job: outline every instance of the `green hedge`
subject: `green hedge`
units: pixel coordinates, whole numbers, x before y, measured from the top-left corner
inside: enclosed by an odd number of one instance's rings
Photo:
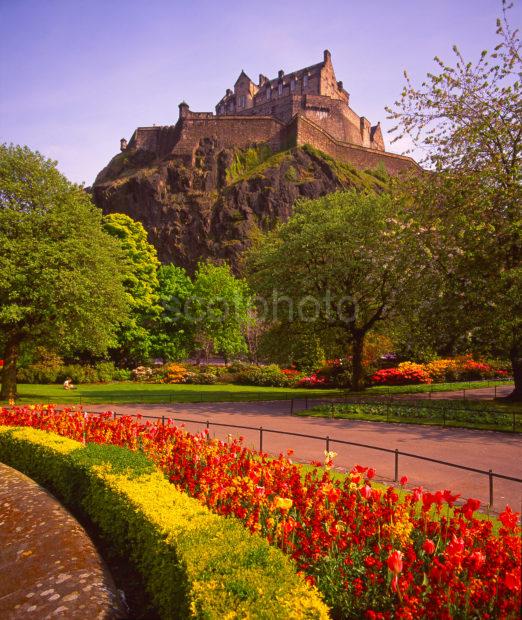
[[[235,519],[215,515],[197,501],[177,489],[141,453],[109,445],[83,444],[55,434],[30,428],[0,427],[0,460],[23,472],[51,490],[66,504],[80,508],[119,552],[128,556],[141,574],[154,603],[162,618],[252,618],[269,619],[328,618],[327,609],[316,590],[309,587],[297,573],[290,559],[258,536],[251,534]]]

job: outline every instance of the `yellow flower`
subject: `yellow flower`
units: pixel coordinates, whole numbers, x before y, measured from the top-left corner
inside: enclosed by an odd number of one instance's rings
[[[274,507],[285,511],[289,510],[292,506],[293,505],[293,501],[289,498],[276,497],[274,501]]]

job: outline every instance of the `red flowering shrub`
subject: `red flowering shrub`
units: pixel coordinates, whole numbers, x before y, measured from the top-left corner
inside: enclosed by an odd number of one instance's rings
[[[315,373],[314,373],[309,376],[306,376],[302,378],[297,382],[296,387],[313,388],[330,387],[329,377]]]
[[[405,363],[396,368],[384,369],[379,370],[371,376],[371,380],[374,384],[381,385],[397,385],[420,384],[428,384],[432,383],[432,379],[421,365],[410,363]]]
[[[375,470],[356,465],[343,481],[331,477],[328,471],[335,453],[325,453],[326,471],[316,469],[302,477],[300,468],[283,455],[275,459],[244,447],[240,438],[226,442],[210,439],[208,432],[190,434],[170,423],[143,423],[139,418],[123,417],[113,420],[110,414],[90,415],[68,410],[58,411],[46,406],[0,409],[0,424],[26,426],[52,431],[76,439],[142,449],[167,475],[171,482],[218,513],[240,518],[252,532],[258,533],[290,554],[311,583],[316,583],[330,606],[333,618],[449,618],[458,617],[489,618],[518,618],[521,601],[520,568],[520,529],[517,523],[518,515],[507,508],[499,517],[502,525],[497,536],[493,535],[491,522],[473,518],[481,503],[471,498],[450,513],[458,497],[447,490],[430,493],[417,488],[401,502],[395,489],[390,487],[383,491],[371,486]]]

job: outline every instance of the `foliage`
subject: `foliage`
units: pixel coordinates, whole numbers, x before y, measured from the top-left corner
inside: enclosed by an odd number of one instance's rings
[[[14,398],[16,391],[16,372],[20,347],[30,340],[32,345],[40,344],[65,352],[77,349],[103,355],[114,343],[117,325],[126,316],[126,301],[122,282],[127,273],[122,266],[124,258],[117,242],[103,231],[101,212],[94,207],[84,189],[70,183],[57,170],[56,163],[25,147],[1,145],[0,150],[0,325],[4,346],[1,399]]]
[[[488,350],[495,355],[510,355],[515,383],[512,399],[522,399],[522,252],[520,206],[522,202],[522,95],[520,43],[519,33],[509,25],[509,5],[503,1],[503,18],[497,21],[498,43],[492,53],[484,49],[476,62],[467,61],[455,45],[453,49],[456,59],[453,65],[436,58],[437,71],[429,74],[420,87],[415,87],[408,77],[400,99],[388,111],[397,122],[398,137],[408,135],[415,144],[422,144],[428,151],[427,162],[437,173],[422,175],[402,187],[405,202],[409,202],[416,213],[419,246],[424,248],[427,268],[423,275],[424,284],[412,309],[431,341],[427,343],[439,350],[445,345],[444,354],[452,354],[459,345],[458,339],[466,339],[472,350]]]
[[[251,318],[250,312],[252,305],[249,289],[245,281],[234,277],[228,265],[215,265],[208,263],[200,263],[195,275],[193,285],[193,296],[188,312],[193,317],[196,343],[204,353],[206,358],[213,351],[228,358],[247,351],[244,334],[246,327]]]
[[[217,513],[242,520],[246,526],[289,554],[307,576],[307,581],[316,584],[325,596],[333,618],[434,617],[440,617],[441,608],[450,617],[480,617],[517,618],[521,603],[519,517],[508,507],[498,516],[502,526],[495,537],[490,521],[480,521],[473,516],[481,503],[469,498],[460,506],[454,506],[460,496],[448,490],[432,493],[416,488],[401,499],[393,487],[381,490],[371,485],[376,471],[357,465],[343,480],[330,475],[334,453],[326,452],[324,466],[312,469],[302,478],[301,469],[282,455],[275,459],[245,448],[239,439],[223,442],[210,439],[208,432],[192,435],[169,423],[144,424],[127,416],[112,421],[110,414],[86,415],[76,412],[14,408],[0,411],[0,424],[32,426],[60,433],[69,437],[142,449],[168,476],[169,480]],[[165,515],[178,515],[175,498],[169,495],[170,509],[158,511],[156,503],[164,496],[154,489],[147,518],[155,523]],[[190,527],[190,549],[207,559],[209,536],[204,535],[206,548],[198,548],[197,528]],[[148,487],[138,484],[131,505],[142,507],[149,502]],[[179,533],[166,541],[176,544],[184,534],[183,525]],[[241,564],[235,548],[231,555],[237,564]],[[52,467],[41,467],[49,475]],[[149,561],[157,555],[148,551]],[[206,597],[214,596],[206,587]],[[20,448],[8,454],[21,454]],[[210,604],[219,604],[212,597]]]
[[[193,284],[189,276],[183,268],[170,264],[160,266],[157,273],[159,303],[162,308],[162,312],[155,323],[153,330],[153,351],[155,355],[166,360],[181,360],[187,358],[194,345],[194,326],[186,312],[187,306],[193,294]]]
[[[152,350],[151,335],[150,331],[154,320],[158,318],[162,308],[158,305],[158,292],[159,283],[157,274],[159,263],[154,246],[147,241],[147,233],[141,223],[134,220],[125,214],[115,213],[104,216],[104,227],[107,233],[119,241],[124,254],[128,270],[126,278],[124,282],[129,310],[129,316],[126,322],[121,326],[119,334],[119,348],[113,352],[121,364],[127,365],[144,362],[150,355]]]
[[[294,384],[294,378],[280,370],[278,365],[272,364],[265,366],[255,366],[255,365],[244,367],[239,373],[237,377],[237,383],[247,385],[273,387],[287,387]]]
[[[226,179],[228,184],[234,183],[251,173],[272,156],[272,151],[269,145],[265,144],[262,144],[244,149],[235,151],[232,162],[226,172]]]
[[[300,330],[323,338],[328,332],[337,332],[337,337],[345,348],[348,341],[352,347],[352,385],[355,390],[363,388],[363,355],[365,338],[381,322],[392,317],[402,299],[405,288],[415,272],[415,252],[408,226],[401,221],[396,206],[388,195],[361,194],[351,191],[332,194],[322,198],[298,203],[289,221],[267,235],[251,250],[248,261],[249,278],[252,288],[275,310],[270,318],[281,331],[288,327],[293,332]]]
[[[0,429],[0,452],[2,459],[47,485],[70,505],[80,506],[119,552],[129,557],[139,570],[162,618],[224,618],[233,610],[241,616],[284,618],[294,617],[327,618],[326,610],[316,593],[299,578],[288,559],[260,538],[249,535],[237,521],[217,516],[168,482],[141,453],[110,445],[83,445],[76,441],[32,429]],[[113,442],[124,444],[129,443],[130,435],[112,436]],[[106,442],[101,425],[98,440],[102,444]]]

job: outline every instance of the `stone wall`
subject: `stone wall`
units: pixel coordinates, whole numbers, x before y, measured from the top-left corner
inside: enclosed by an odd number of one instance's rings
[[[357,146],[336,140],[320,127],[305,117],[299,115],[294,122],[295,126],[296,144],[301,145],[308,144],[326,153],[335,159],[351,164],[360,169],[375,169],[381,162],[389,173],[395,175],[413,168],[421,168],[412,158],[396,154],[384,152]]]
[[[150,151],[161,157],[171,154],[179,156],[189,164],[193,164],[196,151],[202,142],[211,141],[218,148],[245,148],[254,144],[267,144],[275,151],[299,145],[309,144],[334,158],[352,164],[359,169],[372,169],[382,162],[389,173],[396,174],[412,167],[418,167],[417,163],[411,158],[361,146],[361,137],[360,132],[356,143],[357,131],[344,117],[334,104],[326,116],[316,119],[314,115],[321,113],[320,103],[321,97],[309,99],[310,104],[317,104],[294,115],[290,122],[285,123],[272,116],[243,115],[229,116],[209,116],[197,113],[191,113],[180,118],[175,126],[137,128],[131,139],[127,148]],[[369,124],[366,120],[365,133],[370,132]],[[293,98],[287,98],[291,105]]]

